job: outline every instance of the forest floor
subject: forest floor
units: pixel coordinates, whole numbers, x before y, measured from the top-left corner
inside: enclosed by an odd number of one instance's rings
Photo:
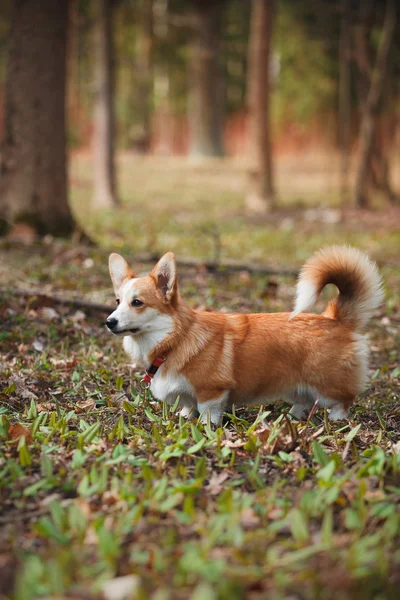
[[[57,303],[56,297],[82,299],[114,305],[107,269],[107,251],[100,247],[87,248],[49,240],[29,245],[5,242],[0,248],[1,311],[0,357],[0,597],[30,600],[39,596],[119,600],[130,598],[165,600],[314,599],[372,600],[397,599],[400,585],[400,285],[399,231],[381,213],[369,213],[355,221],[327,223],[324,210],[311,220],[289,207],[291,222],[282,228],[280,218],[257,222],[240,215],[225,222],[221,236],[223,257],[262,262],[278,269],[297,269],[317,246],[330,241],[351,242],[368,251],[379,263],[386,285],[386,301],[367,326],[371,351],[370,386],[352,408],[350,422],[330,423],[322,410],[308,424],[288,421],[286,404],[236,411],[221,429],[183,420],[174,408],[144,397],[138,385],[139,374],[131,371],[119,340],[108,334],[102,324],[107,314],[97,310]],[[293,304],[295,279],[289,274],[268,276],[237,272],[207,273],[203,267],[180,269],[181,293],[193,307],[209,310],[244,312],[290,310]],[[137,217],[125,209],[124,229],[119,238],[105,237],[108,249],[130,248],[129,252],[175,250],[179,259],[189,255],[213,259],[213,249],[199,235],[195,246],[193,221],[188,218],[190,207],[183,208],[190,230],[176,228],[168,239],[166,207],[162,209],[165,231],[153,231],[154,244],[145,244],[145,235],[131,241],[128,218],[133,228]],[[159,212],[144,203],[139,222],[149,227]],[[110,233],[122,217],[107,215]],[[16,290],[37,290],[36,295],[19,295]],[[148,270],[149,264],[134,264],[137,272]]]

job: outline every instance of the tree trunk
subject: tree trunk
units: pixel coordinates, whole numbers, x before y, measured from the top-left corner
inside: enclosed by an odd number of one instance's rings
[[[9,50],[5,105],[4,132],[1,150],[0,183],[0,219],[4,219],[2,229],[7,230],[9,223],[22,222],[34,227],[41,234],[67,235],[72,231],[74,223],[67,201],[67,167],[65,121],[66,73],[66,43],[68,16],[68,0],[15,0]]]
[[[190,149],[190,155],[195,158],[222,156],[224,152],[223,147],[223,86],[222,71],[219,60],[223,2],[216,0],[195,0],[193,11],[193,40],[191,46],[191,59],[190,64],[191,74],[189,106],[189,120],[191,132]]]
[[[370,86],[363,111],[360,131],[360,135],[358,159],[354,197],[355,197],[355,204],[359,207],[367,207],[369,203],[367,188],[368,171],[370,170],[373,151],[374,138],[376,129],[376,117],[383,90],[396,28],[396,5],[395,0],[387,0],[386,11],[380,42],[378,47],[374,70],[372,74]]]
[[[350,64],[351,50],[350,19],[350,0],[341,0],[340,30],[339,47],[339,141],[341,155],[340,174],[340,200],[343,205],[347,205],[349,201],[349,179],[350,163],[351,141],[351,62]]]
[[[116,188],[115,159],[114,145],[115,131],[114,108],[113,102],[114,98],[114,82],[113,77],[114,73],[112,11],[112,0],[96,0],[97,9],[95,31],[95,97],[93,143],[94,183],[94,191],[93,204],[95,208],[114,208],[118,203]]]
[[[151,139],[151,113],[153,101],[153,65],[152,61],[153,43],[153,0],[141,0],[137,6],[137,18],[138,24],[136,36],[136,46],[135,73],[134,84],[136,88],[136,97],[135,108],[136,112],[135,119],[136,125],[133,134],[133,143],[134,149],[140,153],[145,153],[149,151]]]
[[[252,9],[249,48],[248,82],[249,116],[249,134],[253,169],[250,173],[250,189],[246,199],[246,205],[250,212],[264,213],[274,206],[275,201],[270,124],[270,72],[271,46],[275,0],[253,0]]]

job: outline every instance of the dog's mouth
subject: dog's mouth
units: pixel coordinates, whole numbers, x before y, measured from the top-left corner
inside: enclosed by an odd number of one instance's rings
[[[140,328],[132,328],[130,329],[126,329],[113,332],[113,333],[120,334],[125,334],[125,335],[129,333],[132,334],[136,334],[140,332]]]
[[[115,335],[125,335],[130,334],[134,335],[140,332],[141,331],[140,328],[130,328],[132,329],[114,330],[114,331],[110,329],[108,330]]]

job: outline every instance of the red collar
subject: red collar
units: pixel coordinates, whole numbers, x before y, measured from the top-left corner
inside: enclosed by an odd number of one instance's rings
[[[151,382],[161,365],[166,361],[166,357],[162,356],[157,356],[150,365],[145,371],[145,373],[142,378],[140,382],[144,389],[149,389]]]

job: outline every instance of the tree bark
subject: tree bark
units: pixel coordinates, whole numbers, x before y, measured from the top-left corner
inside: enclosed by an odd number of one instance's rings
[[[190,76],[189,120],[191,133],[190,148],[190,155],[195,158],[220,156],[224,155],[223,144],[223,84],[222,71],[219,61],[219,57],[223,2],[219,0],[195,0],[192,13],[193,23],[193,40],[191,45]]]
[[[339,143],[341,155],[340,174],[340,200],[343,205],[347,205],[350,198],[349,178],[350,164],[351,140],[351,48],[350,21],[350,0],[341,0],[340,30],[339,45],[339,115]]]
[[[4,130],[1,151],[0,180],[0,217],[3,221],[3,232],[11,223],[22,222],[34,227],[40,234],[68,235],[75,225],[67,202],[67,167],[65,113],[66,81],[66,55],[68,12],[68,0],[14,0],[13,19],[10,39],[6,88]]]
[[[252,7],[249,47],[248,81],[249,125],[250,150],[253,164],[253,168],[250,172],[250,189],[246,199],[246,206],[250,212],[264,213],[274,206],[275,200],[270,123],[270,77],[271,47],[275,6],[275,0],[253,0]]]
[[[151,139],[151,112],[153,101],[153,63],[152,59],[153,49],[153,0],[141,0],[137,5],[137,20],[138,24],[136,36],[136,48],[135,71],[136,100],[135,105],[136,112],[135,119],[136,125],[133,136],[133,141],[134,149],[140,153],[145,153],[149,151]]]
[[[371,81],[363,112],[360,130],[360,136],[358,158],[354,196],[354,200],[356,205],[363,208],[368,207],[369,203],[367,186],[368,172],[371,167],[371,161],[373,153],[374,138],[376,130],[376,120],[379,104],[381,99],[385,81],[389,62],[390,54],[393,44],[396,28],[396,4],[395,0],[387,0],[385,17],[373,72],[371,77]]]
[[[93,204],[95,208],[112,208],[118,205],[116,186],[115,155],[115,127],[114,104],[114,60],[113,51],[112,0],[96,0],[97,11],[95,29],[95,94],[93,144],[94,187]]]

